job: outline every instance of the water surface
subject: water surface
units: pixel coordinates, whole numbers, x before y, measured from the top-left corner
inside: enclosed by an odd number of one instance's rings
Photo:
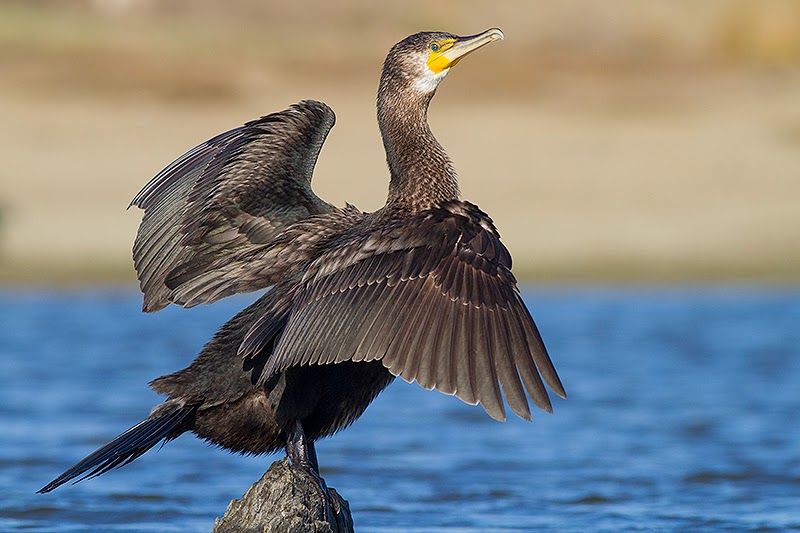
[[[392,385],[354,426],[317,446],[325,479],[349,500],[358,532],[419,531],[800,531],[800,290],[784,288],[704,287],[668,288],[531,288],[525,294],[570,396],[567,401],[554,399],[554,415],[536,411],[532,424],[516,419],[501,425],[480,410],[444,395],[399,382]],[[231,499],[240,497],[277,457],[242,457],[208,446],[189,434],[115,472],[41,496],[33,493],[66,468],[141,419],[160,398],[146,388],[148,380],[186,366],[214,330],[249,301],[238,297],[196,310],[169,309],[154,315],[141,315],[139,294],[122,289],[58,293],[0,292],[0,488],[0,530],[53,531],[208,531]]]

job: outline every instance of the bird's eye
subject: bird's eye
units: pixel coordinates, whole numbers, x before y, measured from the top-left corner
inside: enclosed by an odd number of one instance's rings
[[[440,48],[440,46],[436,43],[432,43],[430,46],[430,50],[433,52],[438,52]]]

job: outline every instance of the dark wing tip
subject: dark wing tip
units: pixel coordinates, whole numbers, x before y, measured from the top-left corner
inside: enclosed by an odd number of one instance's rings
[[[481,401],[480,403],[486,412],[495,420],[499,422],[506,422],[507,418],[504,407],[501,400],[498,407],[496,403],[491,401],[487,402]]]
[[[520,418],[531,423],[532,419],[532,415],[526,403],[524,410],[523,408],[516,409],[513,405],[512,408],[513,412]]]
[[[553,389],[556,394],[561,398],[563,399],[567,399],[567,394],[559,380],[558,385],[560,386],[556,389]],[[552,384],[551,387],[552,389]]]
[[[548,401],[547,403],[543,405],[539,405],[540,409],[550,414],[551,414],[553,413],[553,409],[552,404]]]

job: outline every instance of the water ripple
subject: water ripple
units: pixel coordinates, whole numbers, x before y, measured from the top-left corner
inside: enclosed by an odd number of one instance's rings
[[[532,424],[511,417],[504,425],[491,420],[481,409],[402,382],[392,385],[353,427],[317,445],[325,479],[348,499],[360,532],[581,531],[783,531],[800,528],[797,507],[800,496],[800,428],[793,422],[800,409],[800,290],[725,287],[660,289],[575,288],[563,287],[525,293],[571,398],[554,401],[555,415],[536,412]],[[51,532],[94,531],[210,532],[215,517],[260,477],[273,459],[235,456],[185,436],[119,470],[44,496],[33,492],[96,447],[137,422],[160,398],[147,389],[148,380],[186,365],[215,329],[247,303],[236,298],[193,310],[168,309],[154,316],[139,313],[139,295],[132,291],[0,294],[0,373],[0,484],[5,490],[0,509],[0,529]]]

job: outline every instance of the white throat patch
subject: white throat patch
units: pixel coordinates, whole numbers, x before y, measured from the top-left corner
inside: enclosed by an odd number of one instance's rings
[[[435,73],[424,63],[423,70],[424,75],[419,78],[416,82],[416,86],[421,92],[426,93],[433,91],[447,74],[450,70],[449,68],[445,69],[439,73]]]

